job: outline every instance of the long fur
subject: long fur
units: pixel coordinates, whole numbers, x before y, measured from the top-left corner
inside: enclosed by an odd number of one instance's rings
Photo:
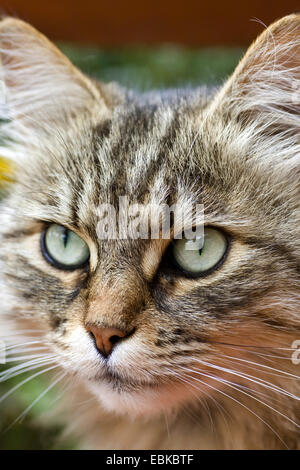
[[[0,338],[12,346],[8,357],[19,358],[21,364],[0,375],[0,382],[26,370],[36,373],[39,367],[55,368],[54,384],[61,379],[69,383],[62,406],[54,418],[69,423],[69,431],[78,437],[81,448],[179,448],[240,449],[299,448],[299,365],[292,362],[293,343],[300,338],[299,306],[300,216],[299,206],[300,120],[300,16],[291,15],[271,25],[250,48],[232,75],[219,90],[204,88],[153,92],[141,94],[110,84],[95,83],[76,70],[65,57],[38,32],[20,20],[4,19],[0,24],[0,45],[2,89],[0,155],[10,160],[15,170],[15,183],[9,187],[0,209],[1,265]],[[117,207],[118,197],[126,195],[133,202],[143,204],[179,203],[182,207],[192,201],[204,205],[205,223],[230,234],[230,247],[225,263],[208,276],[197,279],[188,278],[171,270],[168,243],[162,240],[98,240],[97,229],[99,204],[109,202]],[[88,243],[91,255],[89,271],[63,272],[48,264],[40,252],[40,235],[49,223],[61,224],[75,231]],[[103,327],[111,326],[135,333],[117,346],[107,362],[99,355],[85,327],[89,321]]]

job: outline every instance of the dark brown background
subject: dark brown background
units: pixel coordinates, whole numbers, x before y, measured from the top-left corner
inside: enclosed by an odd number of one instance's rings
[[[262,30],[262,26],[250,19],[258,19],[267,25],[276,19],[292,12],[300,11],[300,0],[276,0],[272,1],[256,0],[245,0],[241,2],[234,0],[163,0],[159,1],[139,0],[83,0],[79,1],[65,0],[2,0],[0,10],[4,13],[20,17],[31,23],[52,39],[73,41],[85,43],[93,43],[103,46],[114,46],[124,44],[151,44],[168,42],[186,44],[196,46],[219,45],[246,45]]]

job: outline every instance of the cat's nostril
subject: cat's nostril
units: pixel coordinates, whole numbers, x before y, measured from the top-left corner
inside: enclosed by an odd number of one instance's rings
[[[121,338],[119,336],[115,335],[113,336],[109,339],[110,341],[113,345],[120,341]]]
[[[104,357],[108,357],[117,343],[126,338],[132,334],[134,330],[129,333],[119,329],[115,328],[105,328],[99,327],[95,325],[87,325],[86,328],[87,330],[93,338],[96,346],[98,350]]]

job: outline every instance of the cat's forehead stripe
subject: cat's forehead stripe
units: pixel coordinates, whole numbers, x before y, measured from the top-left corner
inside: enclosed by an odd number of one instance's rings
[[[154,202],[161,203],[161,195],[172,191],[175,197],[174,190],[179,176],[177,171],[170,172],[170,160],[176,153],[180,152],[183,128],[180,124],[180,110],[172,110],[168,107],[165,111],[155,107],[151,112],[136,107],[129,113],[125,113],[122,123],[111,123],[109,138],[105,132],[105,138],[100,127],[100,142],[94,146],[93,165],[89,174],[78,175],[79,183],[75,186],[72,206],[74,217],[82,221],[87,221],[87,208],[90,213],[97,210],[97,205],[107,202],[117,205],[119,196],[126,196],[133,202],[143,202],[150,199]],[[182,150],[182,161],[184,158],[184,150]],[[105,143],[105,139],[109,139],[109,144]],[[91,185],[85,182],[91,180]]]

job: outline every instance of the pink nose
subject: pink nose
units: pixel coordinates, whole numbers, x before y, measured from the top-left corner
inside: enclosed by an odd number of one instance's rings
[[[109,327],[105,328],[99,327],[95,325],[87,325],[86,328],[89,333],[93,336],[97,348],[101,353],[104,357],[108,357],[112,351],[115,345],[123,339],[129,336],[126,332],[116,328]]]

